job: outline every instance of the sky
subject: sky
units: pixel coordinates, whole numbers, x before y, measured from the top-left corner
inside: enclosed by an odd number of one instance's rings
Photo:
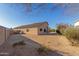
[[[57,24],[63,23],[68,24],[69,24],[73,25],[75,21],[79,20],[79,4],[75,3],[77,4],[67,4],[61,3],[63,4],[59,3],[58,4],[56,3],[45,3],[47,4],[41,3],[34,3],[30,4],[29,2],[29,4],[25,3],[27,4],[23,3],[0,3],[0,26],[2,26],[10,28],[16,27],[21,25],[25,25],[34,23],[47,21],[49,23],[49,27],[54,28],[56,28]]]

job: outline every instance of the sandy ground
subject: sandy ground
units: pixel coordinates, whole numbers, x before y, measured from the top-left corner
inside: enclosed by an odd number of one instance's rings
[[[77,46],[71,46],[71,44],[66,37],[58,35],[38,35],[40,36],[34,35],[25,35],[30,38],[36,42],[38,42],[40,44],[50,48],[51,50],[55,50],[61,52],[59,53],[63,53],[63,55],[67,56],[67,55],[71,56],[75,55],[73,56],[78,56],[79,54],[79,47]]]
[[[69,40],[64,37],[65,36],[55,35],[30,35],[32,34],[28,35],[22,34],[24,35],[12,35],[5,43],[0,46],[0,55],[8,55],[12,56],[10,55],[14,56],[18,55],[19,56],[34,56],[39,55],[37,51],[38,48],[42,46],[44,46],[48,47],[51,51],[50,50],[48,56],[63,56],[61,55],[68,56],[66,55],[71,56],[78,56],[79,54],[79,47],[73,46],[71,46],[70,42],[68,41]],[[27,44],[24,46],[18,46],[14,48],[13,46],[12,48],[12,44],[15,42],[22,41],[20,40],[25,40],[23,41]]]

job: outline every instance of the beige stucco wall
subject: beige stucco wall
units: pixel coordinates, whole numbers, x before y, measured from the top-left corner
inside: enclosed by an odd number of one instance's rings
[[[24,30],[26,34],[38,34],[38,32],[37,28],[27,28]],[[28,33],[27,31],[28,29]]]
[[[0,46],[5,40],[5,29],[1,28],[0,29]]]
[[[27,34],[37,34],[35,35],[40,34],[47,34],[48,32],[48,24],[46,23],[45,23],[39,27],[33,28],[28,28],[16,29],[13,30],[20,30]],[[43,31],[40,31],[40,27],[41,29],[42,27]],[[45,28],[47,31],[47,32],[44,32],[44,30]],[[28,32],[26,31],[29,30]]]
[[[24,32],[26,34],[38,34],[38,29],[36,28],[25,28],[23,29],[13,29],[16,30],[20,30]],[[27,31],[28,29],[28,33]]]
[[[6,29],[6,40],[10,37],[11,33],[10,35],[11,32],[11,29]]]
[[[47,34],[48,33],[48,24],[46,23],[44,24],[38,28],[38,34]],[[45,30],[46,28],[47,32],[44,32],[44,28]],[[39,30],[42,29],[42,31]]]
[[[4,28],[0,28],[0,45],[4,43],[9,37],[10,35],[10,31]]]

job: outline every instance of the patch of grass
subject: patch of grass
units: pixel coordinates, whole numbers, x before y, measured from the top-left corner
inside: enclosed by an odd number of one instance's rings
[[[37,49],[37,51],[40,55],[44,54],[42,55],[47,55],[47,54],[49,50],[47,47],[41,47]]]
[[[12,45],[13,47],[20,46],[27,45],[23,42],[25,41],[21,41],[17,42]]]

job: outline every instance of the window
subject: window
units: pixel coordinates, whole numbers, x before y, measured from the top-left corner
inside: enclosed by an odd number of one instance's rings
[[[25,30],[28,32],[29,32],[29,29]]]
[[[46,32],[46,29],[44,29],[44,32]]]
[[[42,28],[39,30],[42,31]]]

